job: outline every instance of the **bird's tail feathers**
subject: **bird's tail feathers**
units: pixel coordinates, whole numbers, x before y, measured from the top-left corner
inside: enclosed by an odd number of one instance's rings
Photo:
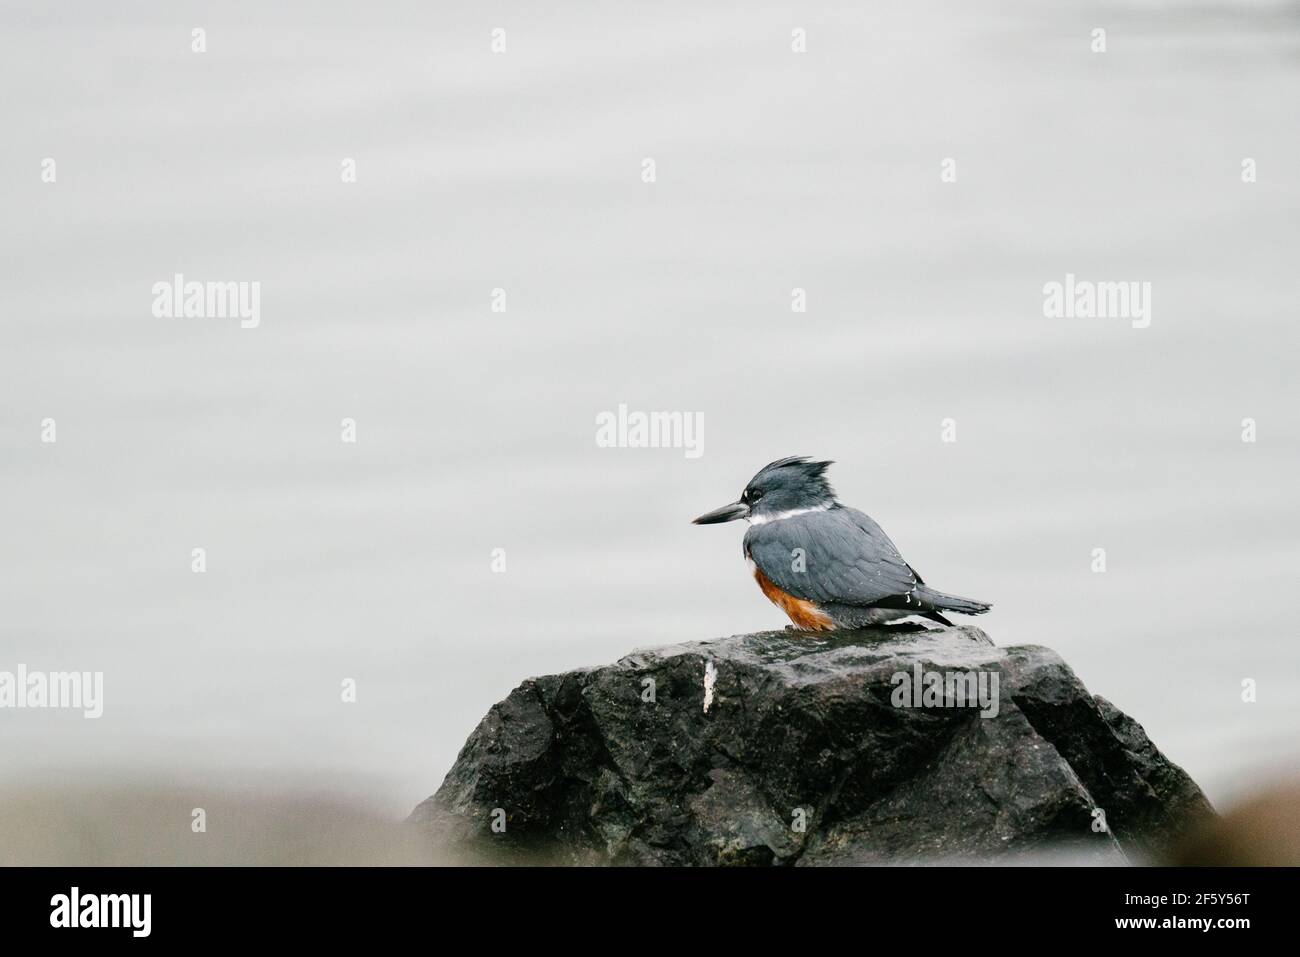
[[[969,615],[977,615],[982,614],[990,610],[992,604],[976,600],[968,599],[930,590],[920,596],[921,598],[936,609],[944,611],[952,611]]]

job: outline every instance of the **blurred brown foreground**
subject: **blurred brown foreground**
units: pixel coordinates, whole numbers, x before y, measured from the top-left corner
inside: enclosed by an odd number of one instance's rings
[[[208,790],[200,802],[192,790],[178,787],[125,788],[81,794],[41,792],[0,794],[0,866],[278,865],[301,866],[383,865],[439,865],[476,863],[457,859],[423,846],[399,820],[335,799],[313,795],[261,796],[251,793],[214,795]],[[1194,866],[1300,866],[1300,784],[1299,780],[1273,787],[1235,805],[1182,843],[1165,863]],[[204,811],[205,831],[194,831],[195,808]]]

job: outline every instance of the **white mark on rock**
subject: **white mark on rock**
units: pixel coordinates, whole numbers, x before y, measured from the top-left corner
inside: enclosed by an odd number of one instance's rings
[[[716,669],[712,661],[706,661],[704,677],[704,690],[703,711],[707,713],[713,701],[717,675]]]

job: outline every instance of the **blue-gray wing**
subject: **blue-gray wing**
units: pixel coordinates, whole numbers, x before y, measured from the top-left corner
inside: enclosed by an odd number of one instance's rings
[[[820,603],[830,602],[854,605],[871,605],[884,599],[907,594],[921,582],[880,527],[865,513],[838,505],[830,509],[811,512],[751,526],[744,539],[745,554],[761,572],[779,588],[799,598]]]

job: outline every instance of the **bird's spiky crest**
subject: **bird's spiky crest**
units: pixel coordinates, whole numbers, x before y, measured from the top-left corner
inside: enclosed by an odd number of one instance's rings
[[[825,475],[830,466],[835,463],[831,460],[816,461],[807,456],[790,456],[773,461],[765,466],[757,475],[778,470],[793,470],[800,474],[809,489],[817,492],[819,496],[828,500],[834,500],[836,495]]]

